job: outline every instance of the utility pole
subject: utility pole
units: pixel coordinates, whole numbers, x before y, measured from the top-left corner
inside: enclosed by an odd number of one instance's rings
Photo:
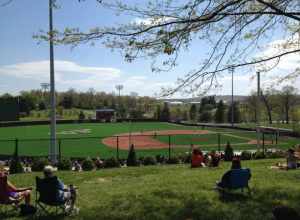
[[[231,74],[231,125],[233,128],[234,124],[234,82],[233,78],[234,72],[234,67],[231,66],[229,69],[229,71]]]
[[[260,123],[260,115],[259,111],[260,97],[260,73],[261,72],[257,71],[257,91],[256,108],[256,125],[257,141],[257,147],[259,150],[260,144],[260,127],[259,129]]]
[[[53,0],[49,0],[49,34],[50,54],[50,97],[51,111],[50,134],[50,139],[49,154],[49,158],[52,163],[56,163],[57,161],[56,131],[56,105],[55,88],[55,84],[54,63],[54,59],[53,32],[53,7],[54,5]]]

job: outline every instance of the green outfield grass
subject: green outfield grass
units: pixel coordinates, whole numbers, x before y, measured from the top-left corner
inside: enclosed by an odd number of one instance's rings
[[[222,162],[219,168],[208,168],[190,169],[188,165],[169,165],[129,168],[106,169],[88,172],[58,172],[57,175],[67,184],[73,184],[79,187],[78,205],[81,211],[78,216],[67,217],[63,219],[81,219],[140,220],[168,220],[199,219],[214,220],[218,219],[227,220],[255,220],[260,219],[273,220],[272,209],[277,205],[285,205],[295,209],[300,215],[300,189],[299,180],[300,170],[293,170],[287,171],[270,169],[269,167],[282,160],[257,160],[255,161],[243,161],[242,165],[251,169],[252,177],[250,181],[250,186],[252,190],[252,196],[236,192],[225,200],[221,200],[218,193],[213,188],[216,181],[220,179],[224,172],[230,168],[230,162]],[[35,186],[35,176],[41,176],[41,173],[10,175],[10,180],[20,187],[25,186]],[[32,219],[32,217],[25,218],[17,217],[17,213],[11,213],[11,219]],[[41,219],[62,219],[62,217],[49,216]],[[33,202],[35,196],[33,191]]]
[[[236,150],[256,149],[256,144],[248,144],[247,142],[256,138],[256,133],[236,130],[215,128],[206,128],[190,126],[183,126],[169,123],[147,122],[137,122],[135,123],[100,123],[70,124],[63,124],[57,125],[57,138],[62,139],[60,143],[62,155],[67,157],[71,156],[75,157],[98,156],[104,158],[116,156],[116,149],[105,146],[102,142],[102,137],[105,137],[131,132],[170,130],[209,130],[210,134],[198,135],[171,135],[171,154],[180,154],[188,152],[191,144],[200,146],[202,150],[219,150],[218,139],[218,133],[220,133],[220,150],[223,150],[228,140]],[[25,126],[0,128],[0,154],[13,154],[15,147],[15,139],[18,139],[19,155],[31,155],[38,156],[47,155],[49,143],[49,125],[36,125],[34,126]],[[152,155],[153,156],[159,154],[168,155],[168,149],[161,149],[157,150],[137,150],[138,156]],[[287,148],[296,144],[300,141],[293,138],[280,138],[278,143],[281,148]],[[169,143],[169,136],[159,136],[155,137],[162,142]],[[121,158],[126,158],[127,154],[126,150],[120,150],[119,154]],[[274,140],[274,136],[266,134],[265,139],[268,141]],[[267,144],[266,147],[275,147],[271,144]]]

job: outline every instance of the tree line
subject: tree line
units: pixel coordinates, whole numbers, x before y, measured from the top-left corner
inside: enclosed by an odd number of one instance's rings
[[[125,118],[129,117],[136,118],[142,118],[146,114],[151,114],[156,103],[156,99],[150,97],[144,96],[137,96],[137,94],[125,95],[119,96],[113,93],[97,92],[93,89],[89,89],[88,91],[84,92],[80,92],[73,89],[69,89],[68,91],[62,92],[56,92],[57,102],[57,108],[69,109],[76,108],[86,110],[91,110],[107,108],[115,109],[117,113],[118,117]],[[10,98],[14,97],[19,99],[19,110],[24,116],[28,116],[32,110],[40,110],[40,111],[48,109],[50,106],[50,96],[48,91],[36,90],[32,90],[28,91],[23,91],[17,96],[7,93],[1,96],[0,98]]]

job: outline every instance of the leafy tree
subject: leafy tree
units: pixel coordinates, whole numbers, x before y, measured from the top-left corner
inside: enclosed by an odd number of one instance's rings
[[[106,0],[99,0],[98,3],[104,7],[126,15],[130,14],[139,19],[138,23],[130,21],[116,26],[104,27],[91,28],[87,31],[83,31],[77,28],[66,28],[62,34],[55,34],[57,43],[77,45],[82,43],[102,41],[107,47],[123,51],[125,60],[131,62],[140,57],[148,56],[155,60],[152,70],[157,72],[167,69],[175,68],[178,61],[179,54],[200,41],[207,46],[208,50],[199,60],[200,66],[178,80],[178,85],[172,88],[164,90],[164,94],[171,94],[177,91],[191,91],[184,88],[191,87],[192,91],[201,89],[205,91],[217,84],[218,76],[232,67],[238,67],[249,68],[258,64],[264,65],[266,71],[270,69],[267,64],[271,62],[280,62],[282,57],[300,52],[300,46],[297,42],[298,26],[300,19],[299,13],[300,5],[298,0],[258,0],[254,1],[244,0],[221,0],[217,1],[203,0],[178,1],[174,0],[162,1],[154,1],[150,0],[143,4],[138,5],[130,1]],[[273,49],[271,54],[263,54],[258,57],[256,52],[265,44],[275,39],[274,34],[275,29],[287,38],[269,45]],[[286,73],[283,78],[294,77],[298,74]],[[48,34],[36,37],[44,40],[49,38]]]
[[[239,104],[238,102],[234,102],[233,105],[233,109],[234,113],[233,116],[234,118],[233,122],[236,123],[240,123],[240,113]],[[229,107],[227,114],[229,115],[227,115],[228,117],[228,122],[232,122],[232,103]]]
[[[168,102],[167,104],[165,101],[164,106],[161,113],[161,121],[169,121],[170,119],[170,112]]]
[[[282,105],[282,106],[284,113],[285,122],[288,124],[289,124],[290,118],[290,113],[295,106],[296,104],[297,98],[296,93],[297,95],[297,89],[291,86],[285,86],[280,93],[280,98]]]
[[[73,107],[73,97],[71,96],[64,96],[63,99],[60,104],[62,106],[66,109],[69,109]]]
[[[46,104],[43,102],[39,102],[38,107],[39,110],[45,110],[46,108]]]
[[[215,122],[220,123],[224,123],[225,121],[225,112],[226,108],[222,100],[220,100],[217,105],[217,109],[215,115]]]
[[[209,111],[206,111],[202,112],[199,116],[199,122],[204,122],[208,123],[206,122],[211,122],[213,118],[212,115],[213,114]]]
[[[196,104],[192,104],[190,108],[189,114],[190,120],[195,121],[197,116],[197,108]]]
[[[157,120],[161,120],[161,110],[160,105],[157,105],[156,108],[156,114],[155,115]]]
[[[80,120],[84,120],[85,119],[85,115],[83,111],[80,111],[79,115],[78,116],[79,121]]]

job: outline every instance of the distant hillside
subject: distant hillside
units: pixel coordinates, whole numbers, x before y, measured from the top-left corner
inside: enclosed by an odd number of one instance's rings
[[[194,98],[188,98],[170,99],[161,99],[162,101],[167,102],[179,102],[186,103],[201,102],[201,99],[204,97],[196,97]],[[221,100],[222,100],[226,103],[230,103],[231,101],[231,95],[226,95],[222,96],[215,96],[215,98],[217,102]],[[248,96],[234,96],[234,101],[243,102],[245,101]]]

